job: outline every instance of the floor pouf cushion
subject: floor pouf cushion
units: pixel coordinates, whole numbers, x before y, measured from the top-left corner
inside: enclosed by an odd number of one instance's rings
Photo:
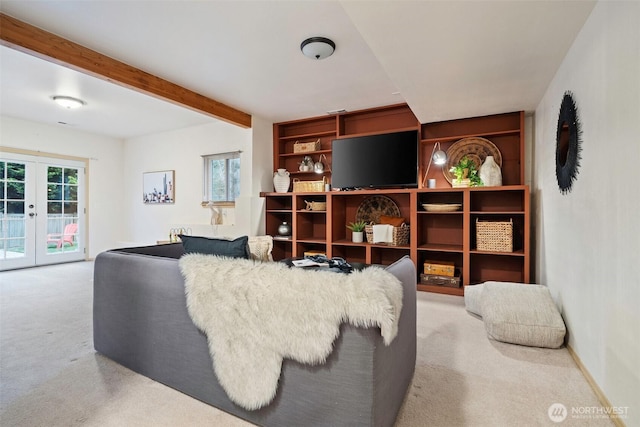
[[[498,341],[536,347],[557,348],[563,345],[566,330],[564,322],[546,286],[503,282],[485,282],[480,297],[482,315],[488,337]]]

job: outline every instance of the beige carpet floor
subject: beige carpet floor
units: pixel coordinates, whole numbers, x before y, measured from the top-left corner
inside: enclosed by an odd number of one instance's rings
[[[250,424],[128,370],[94,352],[91,333],[92,263],[84,262],[0,273],[0,426],[246,426]],[[523,347],[487,340],[482,320],[465,312],[463,298],[436,294],[418,293],[418,349],[416,373],[396,423],[397,427],[422,426],[612,426],[611,420],[593,417],[579,418],[571,414],[572,408],[600,407],[598,400],[565,348],[554,350]],[[570,413],[562,423],[554,423],[547,413],[553,403],[562,403]]]

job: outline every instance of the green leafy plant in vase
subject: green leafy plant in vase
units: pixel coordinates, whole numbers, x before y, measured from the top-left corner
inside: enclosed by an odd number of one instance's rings
[[[363,242],[363,236],[367,223],[362,220],[358,220],[360,221],[352,222],[345,227],[352,231],[352,241],[355,243],[359,243]]]
[[[453,187],[481,186],[483,185],[478,173],[478,169],[474,161],[467,156],[463,156],[455,166],[451,167],[450,172],[454,174],[456,178],[453,183]]]

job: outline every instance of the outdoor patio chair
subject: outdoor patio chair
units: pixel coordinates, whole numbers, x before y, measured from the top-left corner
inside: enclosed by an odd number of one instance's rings
[[[63,247],[64,243],[68,243],[70,245],[74,245],[74,238],[77,233],[78,225],[77,223],[66,224],[63,233],[55,233],[47,235],[47,245],[50,243],[55,243],[57,248],[59,249]]]

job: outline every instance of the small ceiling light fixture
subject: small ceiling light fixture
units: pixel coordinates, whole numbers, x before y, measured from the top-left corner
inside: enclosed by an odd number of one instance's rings
[[[323,37],[312,37],[307,39],[302,42],[300,47],[303,54],[309,58],[318,60],[327,58],[333,54],[335,50],[335,43],[331,40],[327,38]]]
[[[57,104],[65,108],[70,109],[74,109],[86,105],[85,101],[75,98],[67,96],[62,96],[56,95],[51,97]]]

